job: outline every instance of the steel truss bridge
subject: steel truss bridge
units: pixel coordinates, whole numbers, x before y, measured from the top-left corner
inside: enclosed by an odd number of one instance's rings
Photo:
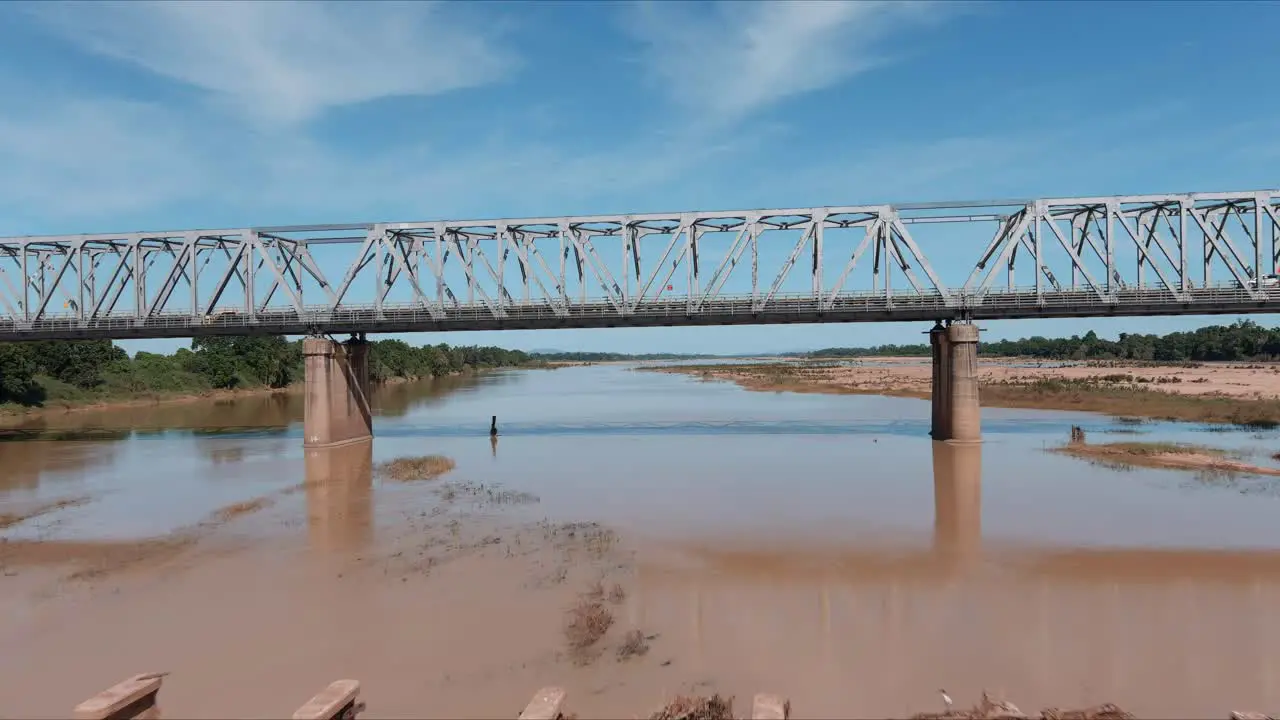
[[[1280,312],[1280,290],[1264,280],[1280,262],[1280,190],[1263,191],[537,218],[354,224],[0,238],[0,340],[186,337],[202,335],[292,334],[884,321]]]

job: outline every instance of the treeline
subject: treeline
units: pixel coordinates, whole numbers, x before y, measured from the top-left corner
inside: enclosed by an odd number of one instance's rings
[[[876,357],[908,357],[929,356],[932,348],[926,344],[898,345],[888,344],[884,345],[865,347],[835,347],[822,349],[800,354],[805,357],[814,358]]]
[[[533,359],[544,362],[603,362],[657,360],[677,360],[707,358],[715,356],[672,353],[657,353],[635,354],[600,352],[537,352],[529,354]]]
[[[155,395],[169,395],[226,389],[283,388],[303,379],[302,341],[287,341],[283,336],[197,338],[171,355],[141,352],[132,357],[109,341],[48,341],[0,344],[0,402],[34,407],[48,401],[78,402]],[[371,379],[378,383],[397,378],[414,379],[445,375],[473,369],[528,365],[535,362],[527,353],[494,347],[434,345],[414,347],[397,339],[371,342],[369,363]]]
[[[1003,340],[979,343],[979,354],[992,357],[1027,357],[1058,360],[1127,360],[1165,362],[1275,360],[1280,359],[1280,328],[1265,328],[1250,320],[1243,320],[1227,325],[1214,325],[1187,332],[1178,332],[1162,335],[1121,333],[1117,340],[1101,339],[1093,332],[1067,338],[1048,338],[1037,336],[1015,340]],[[887,345],[864,348],[829,348],[807,353],[812,358],[908,356],[929,356],[932,350],[928,344],[912,345]]]
[[[414,379],[446,375],[473,369],[526,366],[539,363],[540,359],[526,352],[490,346],[451,346],[443,344],[415,347],[399,340],[379,340],[371,343],[369,362],[370,376],[373,381],[384,381],[396,378]]]

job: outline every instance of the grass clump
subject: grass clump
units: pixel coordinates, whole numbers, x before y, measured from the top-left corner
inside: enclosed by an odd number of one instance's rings
[[[220,509],[213,514],[213,521],[221,523],[230,521],[238,517],[256,512],[268,506],[271,502],[269,498],[264,497],[260,497],[251,500],[235,503],[224,507]]]
[[[1228,457],[1229,453],[1224,450],[1212,447],[1166,442],[1117,442],[1105,444],[1088,446],[1098,451],[1109,454],[1139,456],[1172,455],[1199,455],[1219,457]]]
[[[608,594],[608,600],[614,604],[620,604],[626,599],[626,593],[622,586],[615,583],[611,588]]]
[[[733,720],[733,714],[732,709],[733,697],[725,698],[716,693],[709,697],[679,695],[665,706],[650,716],[650,720]]]
[[[425,456],[398,458],[382,464],[377,467],[378,473],[395,481],[415,481],[435,479],[452,470],[457,465],[452,458],[440,455],[429,455]]]
[[[1014,704],[1001,700],[995,700],[984,690],[980,702],[969,709],[950,709],[941,713],[919,713],[913,716],[912,720],[991,720],[1017,718],[1024,720],[1132,720],[1135,716],[1113,704],[1107,703],[1079,710],[1067,710],[1056,708],[1049,708],[1035,715],[1022,712]]]
[[[618,659],[622,661],[645,655],[649,649],[646,636],[640,630],[636,629],[627,633],[617,651]]]
[[[564,631],[565,637],[571,656],[576,663],[582,665],[589,663],[595,656],[593,651],[598,643],[613,625],[614,619],[611,612],[601,600],[584,597],[568,612],[568,619]]]

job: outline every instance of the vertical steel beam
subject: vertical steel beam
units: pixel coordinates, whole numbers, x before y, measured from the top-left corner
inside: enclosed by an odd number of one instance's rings
[[[821,300],[823,287],[823,249],[824,231],[826,224],[826,215],[824,210],[816,210],[813,218],[814,230],[812,275],[811,290],[815,300]]]
[[[23,320],[28,323],[31,321],[29,288],[28,287],[29,280],[28,259],[28,246],[25,240],[20,243],[22,282],[22,294],[21,303],[23,316]]]
[[[1114,292],[1118,289],[1113,283],[1117,277],[1114,260],[1115,254],[1114,220],[1118,210],[1118,205],[1114,203],[1108,203],[1106,207],[1105,241],[1106,257],[1106,279],[1105,288],[1108,295],[1114,296]]]
[[[1265,193],[1257,193],[1254,197],[1253,207],[1254,213],[1254,230],[1253,234],[1254,254],[1254,268],[1255,276],[1258,280],[1261,288],[1261,279],[1265,275],[1276,271],[1273,269],[1263,272],[1263,236],[1264,206],[1267,202]]]
[[[760,233],[759,222],[759,217],[753,223],[753,230],[750,235],[750,241],[752,265],[751,266],[752,271],[751,278],[752,284],[751,299],[752,307],[755,308],[759,297],[759,237]]]

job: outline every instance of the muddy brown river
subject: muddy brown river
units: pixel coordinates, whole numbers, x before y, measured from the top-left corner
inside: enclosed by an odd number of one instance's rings
[[[968,450],[936,445],[928,437],[928,402],[901,398],[748,392],[733,385],[612,365],[512,372],[384,387],[376,393],[375,442],[330,453],[303,454],[300,397],[284,395],[75,413],[37,420],[0,441],[0,571],[0,716],[65,717],[77,702],[134,672],[168,671],[160,703],[170,717],[285,717],[332,679],[359,678],[370,717],[513,717],[541,685],[565,686],[571,711],[590,717],[641,717],[674,693],[721,691],[747,707],[756,691],[789,695],[796,717],[881,717],[940,711],[939,687],[967,707],[985,687],[1028,710],[1113,702],[1143,717],[1223,717],[1233,709],[1280,711],[1280,484],[1273,479],[1148,469],[1119,470],[1048,452],[1079,424],[1094,438],[1191,442],[1241,451],[1255,464],[1275,466],[1280,434],[1161,423],[1128,425],[1094,414],[985,409],[985,444]],[[565,650],[565,611],[598,580],[622,588],[607,604],[615,621],[593,657],[580,661]],[[438,481],[396,483],[370,469],[397,456],[448,455],[457,467]],[[635,628],[648,637],[646,654],[620,660],[619,638]],[[500,438],[488,438],[489,416],[498,415]]]

